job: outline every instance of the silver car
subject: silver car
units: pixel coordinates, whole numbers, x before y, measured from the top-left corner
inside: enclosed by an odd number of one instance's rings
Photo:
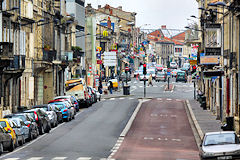
[[[203,140],[201,145],[200,156],[202,160],[207,159],[219,159],[217,160],[226,159],[240,159],[240,147],[239,140],[234,131],[223,131],[221,132],[212,132],[206,133]]]

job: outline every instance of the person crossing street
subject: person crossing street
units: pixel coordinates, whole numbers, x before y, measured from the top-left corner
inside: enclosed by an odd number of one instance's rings
[[[152,74],[150,74],[148,81],[148,86],[151,85],[153,86],[152,81]]]

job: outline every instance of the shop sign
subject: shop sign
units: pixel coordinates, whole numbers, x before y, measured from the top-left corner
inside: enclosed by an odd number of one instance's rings
[[[219,64],[220,60],[220,57],[218,56],[201,56],[200,59],[200,64],[203,65],[215,65]]]

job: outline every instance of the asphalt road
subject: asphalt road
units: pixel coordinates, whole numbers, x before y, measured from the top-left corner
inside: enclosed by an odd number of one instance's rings
[[[104,99],[100,102],[96,103],[91,107],[84,109],[77,115],[75,119],[70,122],[62,124],[52,130],[50,134],[46,134],[29,143],[27,143],[22,147],[18,147],[14,152],[10,153],[6,152],[0,158],[0,159],[13,160],[52,160],[88,160],[92,159],[94,160],[108,158],[111,153],[113,148],[119,140],[119,137],[133,113],[138,103],[138,98],[143,97],[143,83],[134,79],[130,82],[131,90],[131,96],[127,97],[119,97],[108,99]],[[179,99],[183,100],[186,99],[193,99],[193,83],[183,83],[181,82],[175,83],[173,78],[174,90],[166,93],[164,89],[166,82],[155,82],[154,80],[153,86],[148,86],[146,89],[147,93],[147,97]],[[122,91],[114,93],[114,95],[122,96]]]
[[[70,121],[72,122],[65,123],[50,132],[50,134],[45,134],[29,144],[27,144],[21,148],[17,149],[12,153],[8,153],[0,157],[1,159],[14,160],[22,159],[25,160],[29,159],[32,160],[46,160],[53,159],[57,160],[64,159],[70,159],[72,160],[77,159],[81,160],[94,159],[99,159],[108,157],[111,149],[112,149],[138,103],[138,99],[134,99],[130,99],[122,100],[107,100],[99,102],[95,104],[91,107],[86,109],[76,116],[75,120]]]

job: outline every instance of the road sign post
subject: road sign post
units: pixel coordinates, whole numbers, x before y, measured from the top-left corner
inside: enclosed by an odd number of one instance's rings
[[[146,78],[144,74],[144,97],[146,97]]]

